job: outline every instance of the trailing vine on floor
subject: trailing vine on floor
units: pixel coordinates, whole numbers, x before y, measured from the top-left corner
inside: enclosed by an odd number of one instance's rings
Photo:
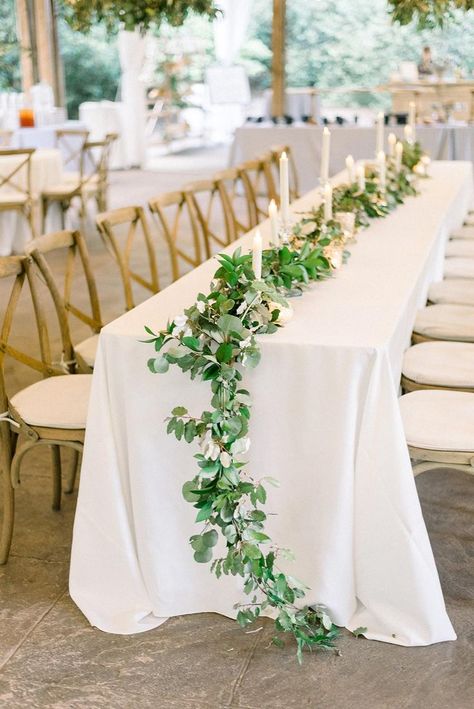
[[[278,483],[269,477],[254,479],[245,461],[250,445],[248,432],[251,413],[251,395],[243,385],[243,370],[257,366],[261,360],[258,336],[272,334],[282,325],[289,308],[285,293],[295,289],[303,290],[312,282],[331,277],[335,272],[327,251],[335,245],[343,246],[344,236],[341,225],[334,219],[325,225],[322,208],[317,207],[296,225],[289,243],[263,250],[261,279],[257,280],[252,268],[252,257],[238,249],[232,254],[217,255],[218,267],[207,295],[200,292],[195,303],[158,333],[147,327],[148,343],[154,347],[155,355],[147,361],[151,373],[164,373],[172,366],[177,366],[192,378],[209,382],[212,394],[209,409],[196,416],[180,405],[174,408],[167,420],[167,432],[190,444],[197,442],[200,450],[195,455],[197,468],[195,476],[183,485],[183,497],[196,508],[196,522],[203,525],[201,531],[190,538],[195,560],[203,564],[211,561],[220,535],[225,541],[226,555],[213,559],[211,569],[218,578],[223,574],[243,577],[243,591],[250,597],[247,603],[236,605],[238,622],[245,628],[265,612],[275,618],[275,644],[282,645],[282,633],[292,633],[296,641],[299,662],[304,648],[333,648],[338,631],[325,607],[304,605],[302,601],[308,588],[281,569],[280,561],[292,558],[291,551],[276,546],[265,531],[267,487]],[[337,210],[355,212],[358,225],[366,225],[369,218],[384,216],[407,196],[415,193],[411,167],[404,166],[398,175],[390,164],[387,173],[387,191],[380,191],[375,170],[367,169],[366,191],[360,192],[356,184],[338,186],[333,193]]]

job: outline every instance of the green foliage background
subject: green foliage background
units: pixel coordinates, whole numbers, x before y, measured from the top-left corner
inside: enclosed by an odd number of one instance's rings
[[[287,81],[292,86],[316,85],[321,87],[372,86],[386,82],[401,60],[418,60],[423,44],[430,44],[437,60],[450,58],[454,64],[464,68],[470,75],[474,68],[474,12],[455,11],[454,16],[444,27],[419,31],[414,24],[403,26],[391,24],[386,0],[288,0]],[[67,102],[70,117],[76,117],[78,105],[83,101],[104,98],[113,99],[118,91],[119,65],[113,36],[107,36],[103,27],[95,26],[87,36],[74,32],[61,20],[59,31],[65,67]],[[270,84],[272,0],[254,0],[251,24],[241,58],[250,76],[253,88],[259,92]],[[0,0],[0,89],[19,88],[18,49],[15,38],[14,0]],[[207,62],[212,62],[212,29],[206,18],[191,17],[186,24],[189,34],[198,35],[207,42],[206,57],[200,57],[192,80],[200,80],[198,74]],[[383,105],[387,98],[368,93],[356,95],[344,94],[336,96],[338,105]],[[162,26],[159,32],[167,35],[181,31]],[[327,102],[334,103],[335,95],[327,98]]]

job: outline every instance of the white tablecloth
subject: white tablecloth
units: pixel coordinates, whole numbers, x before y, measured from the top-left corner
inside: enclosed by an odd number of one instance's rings
[[[39,199],[41,192],[48,187],[60,183],[62,175],[62,159],[60,151],[55,149],[39,149],[32,154],[31,177],[32,190],[37,200],[35,208],[35,223],[39,234],[40,227],[40,218]],[[31,232],[24,216],[16,212],[0,213],[0,256],[6,256],[12,253],[23,253],[25,244],[31,237]],[[14,166],[25,159],[20,156],[2,156],[0,151],[0,175],[4,176],[10,173]],[[22,168],[13,179],[18,184],[26,189],[26,168]],[[47,230],[58,228],[56,217],[53,208],[48,216]],[[0,188],[0,193],[4,194],[11,189],[7,186]]]
[[[403,350],[408,346],[417,308],[424,303],[429,282],[440,276],[447,233],[461,224],[472,197],[472,168],[470,163],[434,163],[433,178],[422,183],[422,195],[411,199],[385,220],[376,221],[358,238],[349,263],[336,278],[315,285],[300,298],[293,299],[294,319],[274,335],[261,338],[262,360],[257,370],[245,373],[244,380],[252,395],[250,468],[255,478],[267,474],[278,478],[282,486],[270,489],[266,509],[274,513],[267,527],[276,543],[292,548],[297,558],[287,569],[311,587],[307,600],[327,604],[336,623],[348,627],[367,626],[367,637],[405,645],[422,645],[456,638],[445,607],[416,491],[398,407],[398,387]],[[164,421],[173,406],[183,404],[196,414],[209,405],[209,383],[190,382],[179,370],[152,376],[145,367],[151,347],[141,343],[145,323],[157,330],[194,301],[199,289],[206,292],[217,263],[210,261],[106,327],[101,334],[93,381],[73,543],[70,594],[92,624],[112,633],[135,633],[158,626],[169,615],[214,611],[233,617],[233,604],[243,600],[238,578],[215,579],[206,565],[195,564],[187,539],[199,529],[194,523],[195,511],[181,498],[181,485],[194,475],[194,449],[166,435]],[[310,207],[317,201],[314,192],[293,205],[296,212]],[[248,249],[253,236],[247,234],[240,243]],[[261,227],[266,240],[269,236],[268,221]]]
[[[301,124],[289,126],[276,126],[268,124],[246,125],[237,129],[231,155],[231,164],[234,165],[246,160],[252,159],[272,146],[286,144],[290,146],[294,154],[298,172],[300,193],[304,193],[314,188],[318,183],[320,167],[323,127]],[[438,126],[417,126],[417,138],[433,160],[463,160],[474,161],[474,126]],[[344,168],[346,155],[352,154],[355,159],[365,159],[374,157],[376,134],[375,128],[351,126],[331,126],[330,174],[334,175]],[[395,132],[399,138],[403,137],[403,126],[386,127],[386,136],[391,132]]]
[[[13,132],[11,147],[20,148],[52,149],[57,147],[56,130],[83,130],[87,128],[83,122],[70,120],[64,123],[52,125],[27,128],[20,128]],[[68,140],[68,147],[64,149],[64,153],[63,157],[66,161],[69,157],[68,150],[75,149],[76,143],[79,150],[83,140],[78,136],[77,138],[72,138]],[[69,161],[63,168],[72,171],[76,171],[80,168],[78,161]]]
[[[89,101],[80,105],[79,110],[79,115],[81,120],[90,131],[90,136],[91,140],[102,140],[107,133],[117,133],[119,137],[113,145],[110,158],[110,169],[121,169],[128,166],[127,151],[126,143],[124,138],[123,105],[121,102],[104,101]]]

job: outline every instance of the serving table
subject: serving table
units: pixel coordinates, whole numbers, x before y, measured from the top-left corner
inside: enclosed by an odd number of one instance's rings
[[[441,275],[445,245],[450,231],[460,226],[473,196],[472,165],[464,162],[433,163],[431,179],[421,182],[421,196],[409,199],[385,220],[374,221],[351,248],[352,256],[335,278],[315,284],[302,297],[292,299],[295,317],[275,334],[261,337],[262,360],[257,369],[244,372],[244,382],[252,396],[250,471],[255,478],[271,475],[280,481],[280,488],[268,487],[268,531],[275,543],[293,549],[297,560],[285,563],[285,570],[308,585],[307,602],[326,604],[335,623],[350,628],[367,627],[366,637],[403,645],[424,645],[456,638],[448,617],[414,482],[398,406],[398,392],[403,351],[408,346],[417,309],[424,304],[429,283]],[[103,329],[94,373],[72,550],[70,594],[92,624],[107,632],[128,634],[155,628],[171,615],[213,611],[234,617],[233,605],[245,599],[238,577],[214,578],[207,565],[195,563],[187,538],[199,530],[192,507],[180,497],[182,484],[194,475],[194,449],[166,435],[164,420],[175,405],[184,405],[197,414],[209,405],[209,384],[195,381],[173,368],[165,375],[151,375],[145,363],[153,351],[143,343],[145,325],[157,330],[194,302],[198,291],[206,292],[217,263],[212,259]],[[308,210],[320,199],[314,191],[292,205],[294,214]],[[231,247],[251,248],[252,234],[248,234]],[[269,223],[262,224],[263,239],[269,240]]]
[[[250,159],[276,145],[289,145],[293,152],[299,179],[299,192],[304,193],[314,188],[318,183],[321,159],[323,127],[301,123],[288,126],[263,123],[261,124],[247,124],[237,129],[231,152],[230,163],[234,165]],[[459,160],[474,161],[474,125],[452,124],[427,125],[417,126],[416,136],[423,148],[430,156],[432,160]],[[376,132],[375,127],[355,126],[336,126],[330,126],[331,134],[331,149],[329,171],[330,175],[335,175],[345,167],[345,158],[350,153],[357,160],[375,156]],[[404,126],[390,126],[385,128],[385,138],[392,131],[402,140]]]

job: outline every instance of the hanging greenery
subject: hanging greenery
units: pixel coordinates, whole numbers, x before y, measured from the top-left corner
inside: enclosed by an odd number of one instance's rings
[[[164,20],[173,26],[181,26],[191,13],[206,15],[211,19],[217,16],[218,11],[215,0],[71,0],[62,0],[65,10],[65,16],[72,29],[83,32],[88,32],[95,23],[102,21],[110,32],[120,27],[130,31],[137,29],[144,33],[151,26],[159,26]]]
[[[448,19],[452,19],[456,10],[468,11],[474,8],[474,0],[388,0],[391,15],[394,22],[405,25],[416,22],[419,29],[442,27]]]

